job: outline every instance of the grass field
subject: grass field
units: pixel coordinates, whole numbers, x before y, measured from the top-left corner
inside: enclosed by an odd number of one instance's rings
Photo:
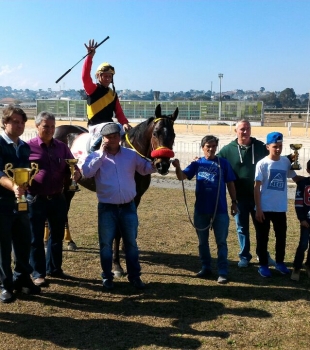
[[[143,198],[139,210],[140,227],[138,241],[141,253],[142,277],[148,288],[139,294],[127,281],[126,277],[115,280],[115,289],[110,294],[102,290],[100,276],[101,272],[98,251],[96,200],[95,194],[85,190],[78,192],[73,201],[69,219],[73,237],[79,247],[78,252],[64,251],[63,270],[75,277],[71,281],[51,279],[49,287],[44,289],[41,296],[31,297],[20,295],[14,304],[0,305],[0,337],[2,348],[17,349],[211,349],[308,349],[310,341],[310,298],[309,291],[310,281],[304,271],[298,283],[272,269],[272,279],[263,279],[257,272],[257,262],[254,258],[249,268],[241,269],[237,268],[238,248],[234,222],[231,221],[229,239],[229,285],[216,284],[216,260],[214,259],[214,277],[208,280],[194,278],[200,267],[197,250],[197,235],[187,219],[181,189],[150,188]],[[288,215],[288,234],[286,260],[291,268],[299,237],[299,229],[291,200]],[[187,191],[188,206],[193,209],[194,191]],[[211,255],[216,258],[216,246],[211,232]],[[274,236],[271,232],[269,247],[270,252],[274,257]],[[255,249],[254,233],[252,229],[253,256]]]

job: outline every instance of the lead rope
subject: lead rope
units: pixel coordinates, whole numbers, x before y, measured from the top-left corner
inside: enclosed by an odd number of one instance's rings
[[[214,212],[212,217],[210,221],[210,223],[207,227],[200,229],[202,228],[197,228],[194,224],[194,223],[190,215],[188,207],[187,202],[184,184],[184,180],[183,179],[181,180],[182,184],[183,195],[185,204],[186,211],[190,222],[193,227],[198,231],[203,231],[208,229],[212,230],[213,228],[213,222],[215,218],[217,210],[219,198],[220,189],[221,177],[221,170],[220,161],[218,157],[219,178],[217,193],[216,202]]]

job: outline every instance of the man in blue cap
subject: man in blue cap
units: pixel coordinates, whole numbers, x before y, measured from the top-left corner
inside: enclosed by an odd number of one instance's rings
[[[291,169],[291,164],[288,158],[281,155],[283,144],[283,135],[277,131],[267,134],[266,147],[270,154],[257,163],[255,174],[254,196],[256,208],[256,212],[255,216],[256,222],[257,253],[259,257],[260,266],[258,270],[259,274],[263,277],[271,277],[271,272],[268,266],[268,243],[270,227],[271,222],[275,231],[276,243],[275,247],[276,269],[283,274],[289,274],[289,271],[284,262],[285,252],[287,223],[286,219],[287,203],[287,178],[291,178],[296,182],[303,178],[302,176],[297,176],[296,172]]]

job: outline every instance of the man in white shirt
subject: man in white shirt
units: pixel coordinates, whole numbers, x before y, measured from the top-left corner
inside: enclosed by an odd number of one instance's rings
[[[134,178],[136,171],[142,175],[146,175],[156,172],[156,170],[152,163],[138,155],[135,151],[123,147],[119,145],[120,139],[120,131],[119,126],[115,123],[109,123],[102,128],[101,133],[103,137],[103,141],[99,150],[92,153],[87,157],[82,167],[83,173],[85,177],[94,177],[96,184],[96,191],[98,199],[98,228],[100,248],[100,257],[102,270],[103,286],[108,290],[113,289],[112,256],[112,247],[116,232],[120,228],[124,244],[128,277],[129,282],[137,289],[144,289],[145,285],[140,278],[141,272],[138,249],[136,241],[138,226],[138,219],[136,207],[134,201],[136,194],[136,186]]]

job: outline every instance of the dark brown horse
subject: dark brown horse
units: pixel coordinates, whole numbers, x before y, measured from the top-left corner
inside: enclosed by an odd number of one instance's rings
[[[149,159],[155,163],[158,173],[162,175],[167,175],[170,165],[170,160],[174,155],[172,149],[175,137],[174,128],[174,122],[177,118],[178,114],[178,108],[170,115],[161,115],[161,105],[158,105],[155,110],[155,116],[150,118],[131,129],[122,139],[121,144],[125,147],[132,148],[143,157]],[[88,131],[86,129],[76,126],[63,125],[56,128],[54,137],[66,143],[71,147],[76,136]],[[134,200],[138,208],[141,198],[148,188],[151,181],[151,175],[142,176],[136,172],[135,177],[137,194]],[[124,273],[120,264],[119,251],[121,233],[115,238],[113,257],[114,273],[116,277],[120,276]],[[95,182],[93,178],[89,179],[82,178],[79,184],[90,190],[95,191]],[[69,201],[68,209],[71,204]],[[73,196],[72,194],[70,202]]]

